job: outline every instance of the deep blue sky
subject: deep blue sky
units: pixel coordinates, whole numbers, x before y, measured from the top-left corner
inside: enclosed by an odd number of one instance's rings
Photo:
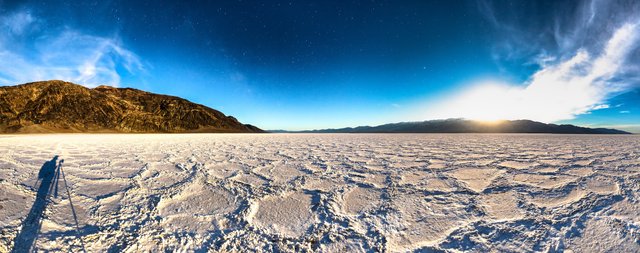
[[[640,132],[640,98],[637,75],[640,56],[635,37],[625,51],[605,63],[611,70],[594,78],[575,80],[603,67],[594,63],[607,54],[606,46],[620,28],[629,25],[624,37],[635,36],[639,29],[639,4],[633,1],[505,1],[489,1],[0,1],[3,34],[0,38],[0,84],[9,85],[42,79],[65,79],[92,87],[103,83],[179,96],[220,110],[241,120],[266,129],[300,129],[338,127],[449,117],[475,117],[465,102],[450,104],[449,100],[469,100],[481,104],[503,99],[503,93],[479,93],[467,98],[463,94],[474,87],[498,84],[519,89],[544,85],[559,98],[571,97],[576,93],[590,93],[588,97],[569,98],[571,106],[557,98],[543,105],[559,103],[557,114],[540,116],[536,109],[512,118],[527,117],[548,122],[573,123],[590,126],[614,126]],[[533,74],[556,68],[583,50],[591,56],[574,70],[553,76],[553,83],[543,78],[535,79]],[[533,91],[518,91],[516,97],[536,97],[526,106],[535,107],[545,99]],[[509,110],[510,104],[499,104],[493,107],[479,107],[484,114],[479,118],[491,118],[494,110]],[[574,82],[588,82],[583,86],[565,89],[557,87]]]

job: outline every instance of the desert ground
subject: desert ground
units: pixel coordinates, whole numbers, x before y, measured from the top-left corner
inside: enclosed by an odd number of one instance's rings
[[[273,251],[290,252],[484,252],[491,251],[510,252],[640,252],[640,136],[464,134],[76,134],[72,135],[0,135],[0,252],[15,251],[159,252],[166,251],[197,252]]]

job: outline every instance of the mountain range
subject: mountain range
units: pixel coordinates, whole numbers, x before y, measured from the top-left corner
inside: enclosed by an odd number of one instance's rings
[[[492,122],[488,122],[460,119],[447,119],[445,120],[434,120],[418,122],[406,122],[387,124],[375,126],[364,126],[333,129],[308,130],[304,131],[292,131],[302,133],[545,133],[568,134],[631,134],[624,131],[614,129],[602,128],[589,128],[563,124],[564,125],[549,124],[528,120],[507,120]],[[291,131],[275,130],[269,132],[293,132]]]
[[[218,132],[231,133],[258,133],[266,132],[255,126],[240,123],[237,119],[214,109],[174,96],[162,95],[131,88],[118,88],[107,86],[92,88],[64,81],[52,80],[0,87],[0,133],[75,133],[79,132],[152,133]],[[403,122],[382,125],[300,131],[290,131],[276,130],[272,132],[325,133],[548,133],[571,134],[629,134],[628,132],[604,128],[589,128],[570,125],[547,124],[529,120],[521,120],[486,122],[461,119],[448,119],[417,122]]]
[[[107,86],[100,86],[92,89],[76,84],[57,80],[36,82],[13,86],[0,87],[0,133],[43,133],[104,132],[141,133],[221,132],[257,133],[264,131],[254,126],[240,123],[237,119],[231,116],[227,116],[220,111],[173,96],[161,95],[130,88],[118,88]]]

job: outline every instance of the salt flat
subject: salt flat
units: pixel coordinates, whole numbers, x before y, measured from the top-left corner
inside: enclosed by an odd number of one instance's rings
[[[134,252],[181,251],[390,252],[423,251],[515,251],[640,252],[640,136],[417,134],[204,134],[80,135],[40,135],[0,136],[0,252],[36,250],[45,251]]]

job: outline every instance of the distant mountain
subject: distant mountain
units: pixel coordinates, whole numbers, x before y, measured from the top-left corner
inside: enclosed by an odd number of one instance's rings
[[[448,119],[446,120],[435,120],[419,122],[407,122],[387,124],[376,126],[361,126],[353,128],[327,129],[303,131],[296,131],[306,133],[544,133],[567,134],[631,134],[627,132],[614,129],[600,128],[588,128],[571,125],[563,125],[549,124],[528,120],[501,121],[490,123],[485,122],[461,119]],[[273,132],[285,132],[280,129]]]
[[[116,88],[108,86],[101,86],[92,89],[79,85],[67,82],[55,80],[29,83],[15,86],[0,87],[0,133],[100,132],[151,133],[208,132],[231,132],[254,133],[263,131],[255,126],[242,124],[237,120],[218,111],[202,105],[193,103],[178,97],[155,94],[131,88]]]

